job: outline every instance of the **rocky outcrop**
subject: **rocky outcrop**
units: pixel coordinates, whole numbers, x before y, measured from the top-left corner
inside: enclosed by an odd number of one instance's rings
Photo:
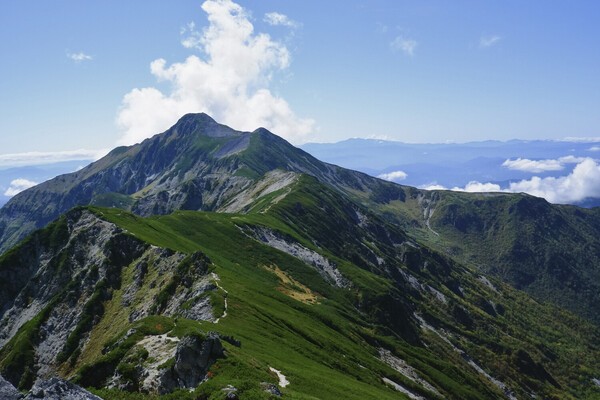
[[[5,400],[14,400],[21,399],[23,396],[11,383],[7,381],[0,375],[0,399]]]
[[[102,400],[101,398],[72,383],[59,378],[52,378],[47,380],[41,381],[36,383],[23,400]]]
[[[181,339],[177,346],[173,366],[164,372],[161,378],[160,394],[171,392],[177,388],[196,388],[205,378],[209,368],[218,358],[224,357],[224,349],[217,334],[210,333],[205,339],[197,336],[188,336]]]
[[[73,366],[87,345],[94,327],[104,318],[106,304],[113,299],[116,292],[123,289],[118,302],[128,312],[129,318],[121,323],[136,322],[152,313],[198,320],[213,320],[212,307],[205,292],[216,288],[208,274],[209,259],[201,253],[188,255],[152,246],[136,238],[87,209],[75,209],[46,229],[38,232],[22,245],[15,248],[8,257],[0,258],[0,276],[10,277],[23,270],[29,279],[23,283],[18,278],[7,290],[12,296],[0,296],[0,371],[8,381],[22,390],[29,389],[37,378],[46,378],[56,375],[61,365],[67,364]],[[132,282],[123,277],[133,275]],[[132,273],[123,273],[128,267]],[[2,282],[1,286],[11,282]]]
[[[305,247],[289,238],[287,238],[280,234],[270,229],[258,227],[247,227],[248,234],[255,239],[267,245],[297,258],[308,265],[312,267],[328,282],[338,287],[349,287],[350,281],[343,276],[334,263],[316,252]]]

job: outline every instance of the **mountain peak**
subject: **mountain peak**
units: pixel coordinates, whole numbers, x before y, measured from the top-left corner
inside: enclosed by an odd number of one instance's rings
[[[202,112],[203,113],[192,113],[186,114],[180,118],[174,126],[169,129],[169,131],[178,133],[184,136],[189,135],[199,135],[211,137],[227,137],[238,136],[242,133],[233,129],[226,125],[220,124],[207,114]]]

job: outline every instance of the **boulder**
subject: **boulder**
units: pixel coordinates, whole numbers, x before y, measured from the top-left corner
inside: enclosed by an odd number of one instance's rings
[[[5,400],[15,400],[20,399],[23,397],[19,391],[9,382],[5,380],[1,375],[0,377],[0,399]]]
[[[39,399],[50,400],[62,400],[66,399],[73,400],[102,400],[101,398],[72,383],[59,378],[52,378],[50,379],[36,382],[25,398],[23,400],[35,400]]]
[[[187,336],[181,339],[177,346],[174,363],[172,367],[165,371],[161,377],[160,394],[170,393],[177,388],[195,388],[206,378],[206,374],[211,365],[219,358],[224,357],[224,350],[218,335],[210,332],[206,339],[198,336]]]

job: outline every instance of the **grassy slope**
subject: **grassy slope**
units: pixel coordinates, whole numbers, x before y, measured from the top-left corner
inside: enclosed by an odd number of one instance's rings
[[[249,388],[248,394],[254,393],[257,379],[275,381],[267,372],[268,365],[281,370],[292,383],[284,392],[292,398],[335,398],[342,393],[349,398],[397,398],[399,394],[388,389],[380,381],[380,376],[388,376],[409,387],[410,383],[375,359],[375,350],[368,343],[376,340],[405,358],[450,398],[501,398],[497,390],[471,370],[460,367],[460,357],[447,348],[434,334],[424,334],[433,351],[409,345],[397,337],[386,335],[353,308],[356,293],[335,289],[325,283],[315,272],[293,258],[247,238],[237,226],[248,224],[265,224],[291,235],[308,247],[315,247],[302,235],[303,227],[285,225],[279,218],[266,215],[231,215],[189,212],[177,212],[171,215],[144,219],[116,210],[97,209],[98,213],[142,239],[157,245],[185,252],[202,251],[210,257],[222,279],[221,284],[228,291],[229,315],[216,326],[202,322],[203,329],[214,329],[242,340],[242,349],[229,347],[231,358],[217,363],[215,376],[202,390],[214,389],[229,384]],[[543,383],[536,388],[566,399],[570,393],[578,397],[591,397],[588,381],[598,370],[598,349],[590,344],[598,334],[593,328],[566,313],[561,313],[563,320],[555,320],[555,308],[533,302],[521,293],[509,290],[510,298],[489,292],[490,299],[503,301],[509,312],[494,319],[469,304],[481,296],[468,290],[467,298],[459,304],[481,314],[476,317],[491,324],[487,330],[482,324],[470,329],[459,329],[462,347],[487,365],[497,364],[500,370],[510,364],[515,348],[526,348],[536,361],[543,360],[563,387],[559,389]],[[264,265],[275,265],[323,298],[318,305],[310,305],[294,300],[275,290],[279,283],[275,275],[265,270]],[[348,263],[340,262],[339,267],[355,281],[364,283],[363,290],[384,291],[392,283]],[[431,307],[429,316],[456,331],[456,323],[443,315],[444,311]],[[521,383],[530,378],[516,376],[513,370],[504,375]],[[571,366],[579,362],[581,366],[578,370]],[[249,379],[240,379],[246,372]]]
[[[377,360],[377,347],[386,347],[413,366],[446,397],[458,399],[502,398],[501,392],[467,365],[463,359],[435,334],[423,330],[421,337],[429,347],[409,344],[385,326],[378,325],[375,316],[358,311],[356,306],[368,297],[385,297],[388,293],[399,290],[392,281],[348,261],[357,255],[355,238],[342,236],[356,228],[343,217],[348,211],[342,200],[306,178],[300,181],[296,190],[276,204],[264,204],[248,215],[238,215],[180,211],[167,216],[141,218],[117,209],[91,208],[94,212],[146,242],[186,253],[201,251],[209,256],[224,288],[228,291],[228,315],[217,324],[165,318],[160,324],[176,328],[170,333],[180,337],[188,332],[214,330],[241,340],[241,348],[225,343],[229,357],[216,363],[211,370],[213,377],[193,393],[179,392],[170,398],[196,398],[203,394],[212,398],[221,398],[221,389],[230,383],[240,389],[241,398],[264,398],[268,396],[260,387],[260,382],[277,383],[277,377],[268,370],[270,366],[282,371],[292,383],[283,391],[288,398],[402,398],[401,394],[385,386],[380,380],[383,375],[419,393],[421,388]],[[462,280],[464,297],[457,296],[443,286],[445,273],[419,275],[424,281],[439,288],[450,300],[446,306],[406,292],[406,297],[419,304],[420,312],[428,321],[452,334],[457,344],[494,376],[512,384],[527,385],[549,398],[593,398],[599,394],[590,385],[591,378],[600,374],[597,330],[569,314],[533,301],[525,295],[498,284],[499,292],[483,289],[461,267],[449,272]],[[275,229],[336,262],[340,270],[356,284],[352,290],[337,289],[324,282],[316,272],[296,259],[248,238],[239,227],[261,225]],[[69,376],[102,358],[101,349],[129,328],[128,313],[121,306],[122,291],[131,282],[134,265],[122,270],[123,284],[106,303],[104,317],[92,332],[89,343],[74,367],[64,365],[62,372]],[[300,284],[309,288],[319,299],[318,304],[305,304],[279,292],[280,279],[265,266],[278,268]],[[542,363],[558,382],[558,387],[520,372],[516,366],[518,350],[524,350],[537,363]],[[474,324],[460,326],[452,314],[458,305],[469,311]],[[504,306],[507,312],[493,317],[484,312],[481,304],[485,299]],[[140,395],[101,390],[100,394],[107,399],[146,398]],[[379,244],[372,244],[376,252],[395,251]],[[30,331],[25,330],[13,340],[28,339]],[[303,219],[293,214],[299,209],[303,210]],[[152,298],[152,291],[147,287],[147,298]]]
[[[337,316],[343,296],[333,290],[317,275],[294,259],[250,240],[237,229],[228,215],[181,212],[169,216],[152,218],[143,220],[120,211],[98,210],[105,217],[141,238],[157,245],[185,252],[202,250],[211,258],[221,279],[221,284],[228,292],[228,316],[217,325],[202,323],[202,327],[207,330],[215,329],[224,334],[231,335],[242,342],[241,349],[229,346],[231,360],[220,361],[215,368],[215,377],[204,390],[229,384],[239,387],[251,387],[261,380],[275,382],[274,377],[268,373],[268,365],[281,370],[292,383],[284,391],[289,398],[334,398],[341,393],[347,393],[347,398],[398,398],[398,394],[380,383],[379,374],[390,376],[395,374],[376,361],[357,332],[352,332],[347,321]],[[274,275],[263,269],[260,265],[276,265],[320,293],[323,299],[320,305],[307,305],[292,299],[275,290],[279,282]],[[346,360],[345,354],[360,358]],[[358,362],[368,369],[358,368]],[[249,380],[242,378],[247,373]]]

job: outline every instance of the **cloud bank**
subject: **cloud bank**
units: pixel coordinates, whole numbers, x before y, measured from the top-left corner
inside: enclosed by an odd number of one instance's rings
[[[154,87],[136,88],[124,96],[116,121],[123,132],[119,144],[132,144],[165,130],[176,122],[182,115],[192,112],[206,112],[220,122],[241,130],[253,130],[262,126],[293,142],[301,142],[313,131],[314,120],[297,117],[286,100],[272,93],[268,88],[274,73],[286,69],[290,64],[290,54],[287,48],[264,33],[256,33],[247,13],[241,6],[229,0],[208,0],[201,4],[210,24],[199,33],[192,22],[182,29],[182,45],[187,48],[198,50],[203,56],[190,55],[185,61],[168,65],[165,59],[154,60],[150,65],[151,73],[160,81],[171,83],[171,91],[165,93]],[[271,15],[272,22],[284,23],[285,19]]]
[[[571,204],[580,202],[590,198],[600,198],[600,164],[595,160],[591,158],[586,158],[578,162],[571,173],[567,175],[559,177],[547,177],[543,178],[535,176],[529,179],[525,179],[518,182],[511,182],[507,188],[501,188],[499,184],[487,183],[482,183],[474,181],[468,183],[464,188],[456,187],[449,189],[455,191],[478,192],[498,192],[527,193],[531,195],[544,198],[551,203],[564,204]],[[422,188],[429,190],[449,190],[441,185],[431,185]]]
[[[4,196],[11,197],[25,190],[37,185],[37,183],[33,181],[21,178],[11,181],[9,188],[4,192]]]
[[[38,165],[49,164],[66,161],[81,160],[88,160],[95,161],[108,153],[108,149],[94,150],[79,149],[80,150],[51,152],[30,152],[6,154],[0,154],[0,167],[12,167]]]
[[[408,175],[404,171],[398,170],[400,171],[395,171],[378,175],[377,178],[379,178],[385,180],[394,182],[406,179]]]
[[[502,166],[512,170],[517,170],[526,172],[537,173],[548,171],[556,171],[563,170],[566,164],[572,164],[579,163],[585,160],[586,158],[570,156],[566,156],[558,159],[532,160],[528,159],[518,158],[513,160],[509,159],[505,160]]]

